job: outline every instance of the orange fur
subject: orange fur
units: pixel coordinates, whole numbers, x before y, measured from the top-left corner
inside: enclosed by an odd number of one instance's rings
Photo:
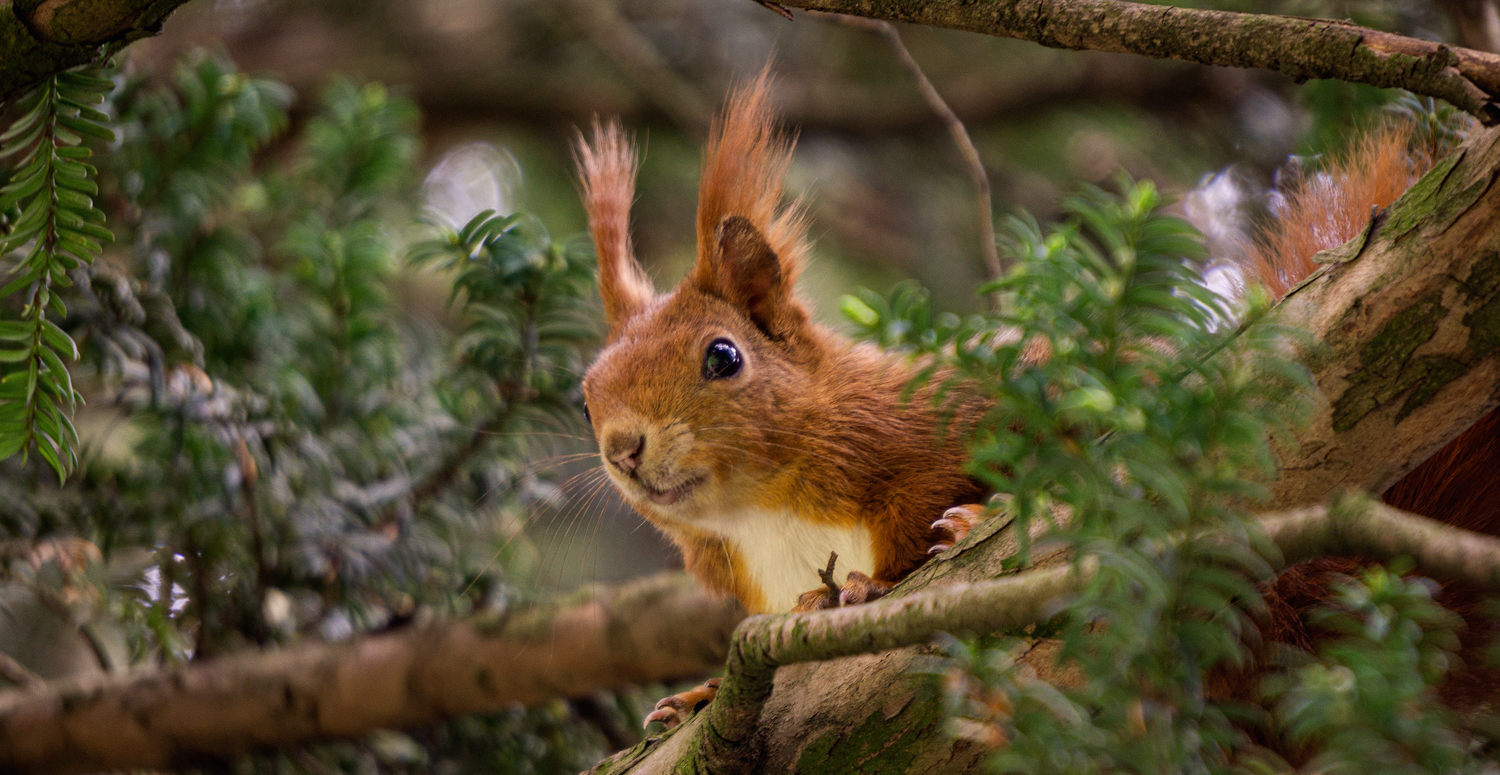
[[[716,280],[717,263],[711,260],[715,231],[726,217],[738,215],[747,219],[759,230],[780,260],[786,281],[794,285],[807,257],[806,220],[798,205],[783,206],[785,174],[791,162],[793,141],[777,132],[774,112],[770,104],[769,64],[755,80],[733,93],[723,114],[715,120],[707,147],[700,181],[697,220],[698,260],[694,270],[695,282],[711,286]]]
[[[791,142],[775,133],[766,72],[732,96],[706,153],[698,216],[699,256],[690,275],[669,293],[641,301],[636,284],[619,280],[641,274],[619,229],[629,188],[607,172],[625,167],[617,130],[607,130],[579,151],[592,230],[600,256],[601,293],[611,314],[608,344],[585,376],[584,388],[606,470],[631,505],[678,544],[688,568],[708,587],[737,597],[753,612],[785,610],[797,599],[775,591],[817,589],[830,549],[842,555],[836,574],[859,570],[882,582],[896,582],[926,560],[935,537],[932,525],[949,506],[976,501],[983,489],[965,474],[962,433],[939,436],[940,419],[927,394],[901,399],[912,374],[905,362],[867,345],[858,345],[814,323],[793,287],[807,253],[803,220],[796,207],[782,207],[783,177],[790,160]],[[729,378],[707,379],[703,369],[706,347],[720,339],[731,341],[743,357],[742,371]]]
[[[612,328],[650,301],[654,293],[650,282],[635,260],[629,230],[629,214],[634,192],[637,169],[637,159],[628,139],[618,123],[594,125],[592,142],[585,141],[581,133],[576,144],[576,155],[581,174],[583,201],[599,263],[599,281],[607,321]]]
[[[1312,261],[1315,253],[1341,245],[1358,235],[1370,221],[1373,208],[1386,208],[1435,162],[1426,152],[1412,152],[1412,128],[1405,124],[1389,124],[1363,135],[1345,155],[1335,160],[1328,169],[1303,178],[1283,192],[1286,199],[1279,215],[1261,238],[1253,242],[1247,257],[1252,273],[1279,298],[1320,266]]]

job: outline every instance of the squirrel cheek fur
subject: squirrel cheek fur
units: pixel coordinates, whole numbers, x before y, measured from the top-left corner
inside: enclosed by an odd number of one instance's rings
[[[951,506],[977,502],[985,491],[964,473],[963,429],[939,430],[942,419],[926,394],[902,399],[912,373],[902,360],[848,340],[814,323],[793,287],[806,253],[802,216],[795,208],[782,208],[782,180],[792,148],[774,130],[765,74],[734,95],[710,140],[700,192],[698,260],[690,274],[672,292],[657,296],[634,258],[627,229],[636,160],[618,125],[599,126],[578,148],[584,198],[599,259],[600,284],[609,330],[606,345],[584,379],[584,390],[606,470],[627,501],[678,545],[688,569],[708,587],[738,597],[751,612],[788,611],[817,586],[831,552],[839,553],[835,579],[870,581],[854,599],[876,595],[924,562],[937,539],[932,525]],[[727,342],[738,358],[733,368],[715,376],[704,362],[709,349]]]

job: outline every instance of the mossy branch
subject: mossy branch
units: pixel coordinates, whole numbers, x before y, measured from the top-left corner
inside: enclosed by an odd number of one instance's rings
[[[733,600],[712,598],[682,574],[669,574],[612,589],[601,589],[549,607],[435,623],[334,644],[310,644],[285,650],[243,654],[184,667],[67,680],[0,693],[0,773],[64,773],[167,768],[181,762],[232,758],[258,749],[430,723],[451,716],[644,683],[702,676],[722,664],[729,631],[745,614]]]
[[[164,19],[187,0],[16,0],[0,4],[0,102],[7,101],[48,77],[76,66],[94,62],[107,55],[112,47],[157,34]]]
[[[1447,101],[1491,124],[1500,121],[1500,56],[1374,30],[1339,21],[1155,5],[1111,0],[878,0],[791,0],[782,6],[904,22],[1026,40],[1055,48],[1117,52],[1221,66],[1275,70],[1298,80],[1331,78],[1383,87],[1395,87]]]
[[[984,634],[1046,621],[1058,598],[1076,592],[1098,567],[1092,557],[1079,562],[996,580],[942,586],[903,597],[829,611],[750,617],[736,628],[720,693],[700,722],[684,728],[696,738],[685,747],[696,759],[688,768],[695,773],[746,772],[756,759],[755,745],[762,707],[771,693],[776,669],[783,665],[871,653],[926,643],[938,632]],[[1354,555],[1386,560],[1407,555],[1425,571],[1439,577],[1500,590],[1500,538],[1477,534],[1398,510],[1360,494],[1338,498],[1330,507],[1311,507],[1259,518],[1258,527],[1282,557],[1266,558],[1278,570],[1296,562],[1326,555]]]

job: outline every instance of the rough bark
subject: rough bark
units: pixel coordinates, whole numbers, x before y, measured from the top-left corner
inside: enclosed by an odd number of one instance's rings
[[[0,103],[8,100],[50,75],[76,66],[96,61],[112,47],[156,34],[165,18],[187,0],[15,0],[0,3]]]
[[[1420,94],[1441,98],[1491,124],[1500,119],[1495,97],[1500,94],[1500,56],[1382,32],[1339,21],[1165,6],[1108,0],[792,0],[784,6],[918,24],[1026,40],[1056,48],[1108,51],[1221,66],[1275,70],[1298,80],[1332,78],[1384,87],[1398,87]]]
[[[1500,399],[1500,191],[1492,184],[1500,167],[1500,129],[1481,132],[1372,221],[1371,228],[1352,243],[1324,254],[1329,266],[1310,277],[1283,302],[1268,322],[1313,332],[1302,353],[1322,394],[1298,447],[1284,450],[1271,508],[1323,503],[1347,487],[1379,492],[1493,408]],[[926,649],[907,647],[882,653],[789,665],[775,671],[773,689],[765,699],[753,745],[761,757],[761,772],[982,773],[984,751],[947,738],[940,703],[932,701],[931,687],[912,671]],[[896,599],[942,584],[979,582],[1008,575],[1001,563],[1015,551],[1016,538],[1004,520],[991,520],[968,540],[926,565],[891,592]],[[601,772],[667,773],[694,758],[706,714],[697,715],[671,735],[648,738],[640,746],[601,765]],[[1069,680],[1055,672],[1050,645],[1039,642],[1027,661],[1045,677]]]
[[[1045,620],[1054,600],[1077,591],[1099,567],[1094,558],[1030,572],[1003,579],[948,585],[871,604],[822,612],[752,617],[736,628],[720,692],[681,746],[692,771],[727,775],[755,770],[760,713],[773,688],[774,672],[783,665],[824,660],[926,643],[939,631],[979,634],[1004,631]],[[1470,532],[1394,509],[1361,494],[1340,497],[1332,507],[1311,507],[1259,519],[1258,530],[1282,554],[1272,563],[1277,569],[1307,559],[1334,554],[1353,554],[1383,560],[1412,556],[1420,568],[1440,576],[1490,589],[1500,589],[1500,539]],[[629,753],[602,769],[629,766]]]
[[[1300,355],[1315,375],[1323,404],[1298,435],[1298,447],[1282,450],[1282,471],[1272,488],[1277,507],[1317,503],[1342,486],[1380,493],[1500,403],[1500,192],[1494,184],[1500,161],[1500,136],[1491,130],[1478,135],[1426,175],[1388,209],[1374,216],[1365,232],[1345,245],[1318,255],[1322,267],[1291,292],[1278,307],[1270,321],[1310,332],[1313,338]]]
[[[551,607],[435,624],[336,644],[319,644],[233,657],[171,670],[152,669],[0,693],[0,771],[8,773],[63,773],[162,768],[205,759],[231,757],[260,748],[423,724],[454,715],[592,693],[596,690],[703,675],[723,664],[730,632],[744,615],[736,602],[710,597],[683,575],[673,574],[587,595]]]

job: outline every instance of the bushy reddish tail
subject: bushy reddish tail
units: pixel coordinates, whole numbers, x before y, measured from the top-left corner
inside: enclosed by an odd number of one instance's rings
[[[1317,252],[1339,246],[1358,235],[1369,222],[1374,208],[1386,208],[1436,161],[1423,145],[1414,142],[1414,127],[1408,123],[1392,123],[1370,131],[1325,169],[1303,176],[1280,192],[1281,202],[1275,219],[1248,250],[1248,268],[1253,275],[1279,299],[1320,266],[1311,260]]]

